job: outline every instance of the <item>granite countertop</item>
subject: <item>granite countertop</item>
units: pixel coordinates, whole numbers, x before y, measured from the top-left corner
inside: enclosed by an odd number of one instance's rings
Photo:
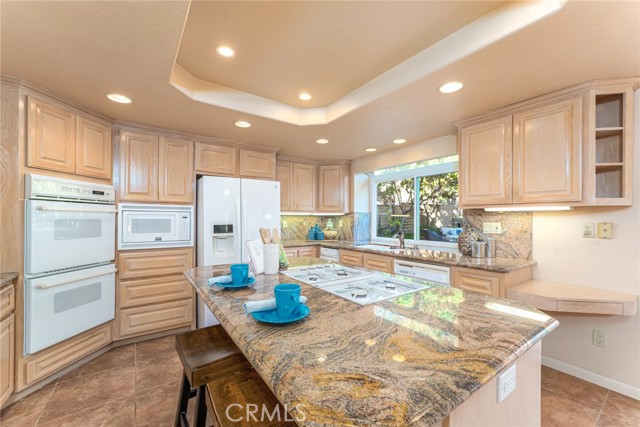
[[[409,249],[407,253],[397,253],[386,251],[382,251],[369,248],[360,248],[361,244],[357,244],[352,241],[322,241],[292,240],[290,241],[283,241],[283,247],[318,246],[330,248],[354,250],[373,254],[391,256],[395,258],[455,267],[462,267],[478,269],[500,273],[507,273],[528,267],[536,265],[536,261],[524,259],[500,257],[492,258],[475,258],[457,253],[443,251],[425,250],[419,250],[418,254]]]
[[[430,426],[439,422],[477,390],[513,362],[559,324],[556,320],[524,304],[448,287],[435,287],[379,303],[360,306],[321,290],[301,283],[311,313],[306,319],[294,324],[275,326],[259,323],[243,312],[242,305],[246,301],[273,298],[273,287],[281,282],[292,282],[291,278],[281,275],[257,275],[254,286],[234,291],[206,285],[209,277],[228,273],[228,266],[192,268],[184,274],[247,358],[278,398],[304,427],[355,426]],[[314,258],[296,259],[291,262],[315,263]]]
[[[0,274],[0,288],[10,284],[18,277],[18,273],[14,272],[3,272],[1,273]]]

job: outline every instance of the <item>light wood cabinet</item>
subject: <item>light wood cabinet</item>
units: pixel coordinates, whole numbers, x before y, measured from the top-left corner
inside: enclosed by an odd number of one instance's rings
[[[287,257],[318,257],[319,253],[319,248],[316,246],[303,246],[299,247],[292,247],[284,248]]]
[[[159,142],[159,201],[163,202],[184,203],[193,204],[194,200],[194,157],[193,142],[184,140],[166,138],[162,137]]]
[[[297,248],[284,248],[284,252],[287,257],[287,258],[296,257],[298,256],[298,252]]]
[[[331,213],[344,213],[349,212],[350,193],[349,189],[350,183],[350,167],[348,163],[341,163],[339,164],[322,164],[318,165],[318,196],[317,211]]]
[[[476,292],[502,298],[506,298],[507,290],[515,286],[532,279],[532,267],[527,267],[507,273],[502,273],[483,270],[459,267],[454,267],[451,269],[452,275],[452,286],[463,290]]]
[[[181,327],[191,326],[194,320],[194,291],[182,273],[193,266],[193,248],[178,249],[129,251],[121,251],[118,255],[118,300],[116,316],[117,340]]]
[[[8,399],[13,392],[14,388],[15,347],[15,316],[13,312],[15,305],[14,285],[7,285],[0,290],[0,406]]]
[[[506,204],[511,202],[511,166],[512,144],[512,118],[510,115],[485,122],[464,127],[459,130],[459,198],[461,206],[470,205],[483,205]]]
[[[394,258],[390,256],[378,255],[374,254],[364,253],[363,256],[363,262],[362,266],[368,269],[380,271],[388,273],[394,273]]]
[[[194,150],[192,141],[158,136],[154,134],[122,130],[120,141],[120,200],[151,203],[158,202],[193,204],[195,175],[194,170]]]
[[[241,148],[239,151],[239,176],[252,178],[275,179],[275,165],[276,161],[274,152],[265,152],[252,150]]]
[[[234,147],[206,143],[200,142],[196,142],[195,147],[195,169],[200,172],[207,174],[231,176],[236,176],[238,173],[237,163],[238,153],[238,149]]]
[[[281,211],[292,211],[292,162],[287,161],[276,160],[276,180],[280,182],[280,207]]]
[[[363,267],[363,253],[361,252],[346,250],[341,249],[339,253],[339,260],[341,264],[350,266]]]
[[[76,174],[80,175],[109,180],[112,180],[112,131],[110,126],[94,121],[82,116],[77,116],[76,145]]]
[[[581,143],[582,139],[582,97],[578,96],[570,99],[526,110],[513,114],[513,203],[530,203],[580,201],[582,197]]]
[[[292,208],[293,211],[309,212],[315,212],[316,187],[316,166],[312,164],[300,163],[292,163],[292,190],[291,194]]]
[[[123,131],[121,135],[120,152],[120,200],[140,202],[158,202],[158,165],[159,143],[158,136],[151,134]]]
[[[29,96],[27,100],[28,104],[27,119],[27,166],[31,167],[107,180],[112,180],[112,132],[109,124],[78,115],[60,105]]]
[[[28,128],[27,141],[27,166],[72,174],[75,174],[76,154],[76,117],[73,113],[37,98],[28,97],[28,111],[27,124]]]

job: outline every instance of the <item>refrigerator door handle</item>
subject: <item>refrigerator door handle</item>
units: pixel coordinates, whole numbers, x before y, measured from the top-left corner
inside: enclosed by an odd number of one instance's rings
[[[242,211],[240,203],[240,199],[242,196],[241,194],[234,199],[234,205],[236,216],[236,224],[241,224],[240,229],[236,231],[237,236],[236,241],[236,247],[235,249],[238,253],[238,258],[240,262],[244,262],[243,255],[243,234],[245,229],[246,223]],[[244,207],[244,199],[242,205]]]

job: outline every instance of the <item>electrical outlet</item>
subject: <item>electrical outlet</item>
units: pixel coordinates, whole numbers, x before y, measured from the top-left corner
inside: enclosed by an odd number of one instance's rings
[[[594,238],[595,236],[595,230],[594,223],[583,223],[581,227],[581,234],[583,238]]]
[[[593,330],[592,337],[592,341],[593,345],[601,347],[606,348],[606,335],[605,331]]]
[[[340,220],[338,222],[338,227],[343,227],[343,222],[344,221]]]
[[[601,239],[610,239],[612,238],[613,228],[613,223],[605,222],[600,222],[598,223],[597,224],[597,237]]]
[[[288,222],[286,220],[282,220],[282,228],[288,228]]]
[[[516,365],[514,364],[509,368],[501,374],[498,377],[497,383],[498,387],[498,402],[502,401],[510,394],[516,389]]]
[[[483,222],[483,233],[486,234],[501,234],[501,223],[499,222]]]

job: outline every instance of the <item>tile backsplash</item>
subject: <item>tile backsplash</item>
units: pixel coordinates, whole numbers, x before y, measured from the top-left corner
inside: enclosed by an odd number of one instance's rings
[[[465,220],[465,227],[469,226],[480,236],[486,238],[496,238],[496,256],[501,257],[530,259],[532,251],[532,212],[508,212],[504,213],[496,212],[487,212],[481,209],[468,209],[463,211],[463,215]],[[501,222],[502,234],[483,234],[483,222]]]
[[[318,216],[296,215],[281,215],[281,229],[282,239],[286,241],[291,240],[306,240],[309,228],[318,224],[324,231],[330,228],[337,231],[337,240],[354,240],[353,229],[354,231],[354,214],[348,214],[339,216]],[[286,227],[284,226],[286,220]]]

